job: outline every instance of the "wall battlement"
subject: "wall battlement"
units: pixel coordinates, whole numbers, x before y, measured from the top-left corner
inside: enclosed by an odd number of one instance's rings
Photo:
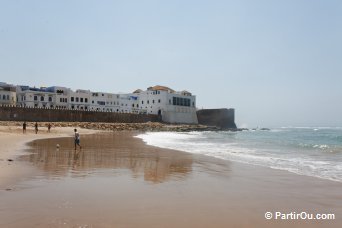
[[[10,106],[0,106],[0,121],[18,121],[41,122],[97,122],[120,123],[143,123],[149,121],[154,122],[160,121],[159,120],[157,115],[145,114],[118,113],[109,112],[89,111],[74,110],[60,109],[36,108],[29,108]]]

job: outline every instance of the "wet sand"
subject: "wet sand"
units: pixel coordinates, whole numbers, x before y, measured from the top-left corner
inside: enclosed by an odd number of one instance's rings
[[[232,162],[176,151],[147,146],[139,139],[131,137],[135,134],[130,131],[82,136],[81,143],[84,149],[74,152],[72,139],[66,138],[45,139],[32,142],[27,153],[14,161],[27,166],[33,171],[19,181],[10,185],[11,189],[6,191],[6,185],[0,189],[0,227],[342,227],[342,183],[297,175],[286,172]],[[264,215],[267,211],[288,213],[293,212],[324,213],[335,213],[335,220],[265,220]],[[60,144],[60,149],[56,148],[56,144]]]
[[[38,139],[52,138],[63,137],[73,137],[73,127],[56,127],[52,128],[50,132],[47,132],[47,127],[39,127],[38,134],[35,134],[34,127],[32,126],[28,126],[25,134],[24,135],[21,126],[8,125],[10,126],[0,126],[0,146],[1,144],[0,153],[0,189],[5,189],[3,188],[11,189],[11,185],[26,177],[27,176],[31,176],[36,170],[32,166],[27,163],[18,161],[16,157],[21,154],[26,154],[25,149],[29,148],[25,143]],[[78,129],[83,134],[93,134],[102,131],[98,131],[89,129]],[[12,160],[14,161],[7,161]]]

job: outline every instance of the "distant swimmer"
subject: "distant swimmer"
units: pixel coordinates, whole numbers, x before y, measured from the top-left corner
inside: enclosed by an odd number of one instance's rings
[[[75,151],[77,147],[77,144],[80,148],[81,150],[82,148],[80,144],[80,136],[77,130],[78,129],[74,129],[75,135],[74,134],[74,139]]]

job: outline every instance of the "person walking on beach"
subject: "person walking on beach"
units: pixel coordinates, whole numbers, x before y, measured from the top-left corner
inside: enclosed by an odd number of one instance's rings
[[[48,131],[50,134],[51,125],[49,122],[47,128],[48,126]]]
[[[77,130],[78,129],[74,129],[75,134],[74,139],[75,151],[77,147],[77,144],[80,148],[81,150],[82,148],[80,144],[80,136]]]
[[[35,126],[35,132],[37,135],[38,131],[38,125],[36,121]]]
[[[23,134],[27,133],[26,132],[26,125],[27,127],[26,120],[23,124]]]

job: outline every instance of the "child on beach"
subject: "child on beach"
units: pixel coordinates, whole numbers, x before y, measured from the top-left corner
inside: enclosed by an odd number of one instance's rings
[[[75,134],[74,139],[75,151],[77,147],[77,144],[80,148],[81,150],[82,148],[80,144],[80,136],[78,132],[77,133],[77,129],[74,129]]]

